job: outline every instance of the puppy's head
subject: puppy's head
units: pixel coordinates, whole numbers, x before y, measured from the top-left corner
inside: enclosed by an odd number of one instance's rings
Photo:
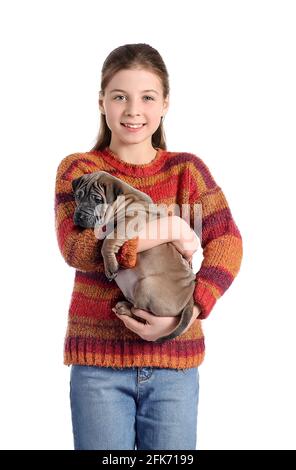
[[[108,207],[114,203],[118,196],[123,194],[124,192],[123,182],[117,178],[103,171],[86,174],[73,180],[72,185],[77,206],[74,213],[74,223],[85,228],[93,228],[98,221],[99,225],[104,224],[105,215]]]

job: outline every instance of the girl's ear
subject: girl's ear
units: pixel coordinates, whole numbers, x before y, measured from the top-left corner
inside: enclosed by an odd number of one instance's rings
[[[105,110],[103,104],[103,96],[101,90],[99,93],[99,99],[98,101],[99,105],[99,109],[101,113],[101,114],[105,115]]]
[[[169,106],[169,96],[167,96],[164,100],[162,115],[164,119],[166,113],[167,113]]]

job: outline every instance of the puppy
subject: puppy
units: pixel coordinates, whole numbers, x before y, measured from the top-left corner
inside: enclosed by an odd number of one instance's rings
[[[165,207],[155,205],[149,196],[117,178],[104,171],[93,172],[72,180],[72,185],[77,205],[74,214],[74,223],[85,228],[105,227],[107,231],[99,230],[104,240],[101,251],[103,257],[105,273],[109,281],[115,281],[127,300],[118,302],[115,307],[118,314],[123,314],[136,318],[131,311],[132,305],[136,308],[146,310],[157,316],[181,316],[178,325],[169,335],[160,338],[155,342],[160,343],[174,339],[182,333],[188,325],[192,317],[194,304],[193,293],[195,286],[195,276],[188,261],[182,256],[172,243],[164,243],[145,251],[137,253],[137,262],[135,267],[130,269],[120,269],[115,255],[126,240],[135,237],[147,221],[168,215]]]

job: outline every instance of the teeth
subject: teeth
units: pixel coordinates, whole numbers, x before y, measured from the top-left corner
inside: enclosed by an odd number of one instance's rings
[[[135,125],[129,124],[124,124],[125,127],[135,128],[139,128],[143,126],[143,124],[133,124]]]

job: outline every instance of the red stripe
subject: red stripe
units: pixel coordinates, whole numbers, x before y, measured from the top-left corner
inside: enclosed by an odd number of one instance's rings
[[[194,299],[197,304],[201,307],[201,312],[198,317],[200,319],[206,319],[209,314],[214,306],[216,302],[216,298],[213,295],[210,290],[203,285],[202,285],[197,282],[194,293]]]
[[[70,315],[102,319],[110,319],[114,318],[114,314],[111,309],[113,305],[115,305],[117,301],[111,300],[105,300],[101,298],[93,299],[89,296],[85,295],[80,292],[73,291],[70,304],[69,311]],[[117,290],[120,295],[121,291],[117,288]]]

